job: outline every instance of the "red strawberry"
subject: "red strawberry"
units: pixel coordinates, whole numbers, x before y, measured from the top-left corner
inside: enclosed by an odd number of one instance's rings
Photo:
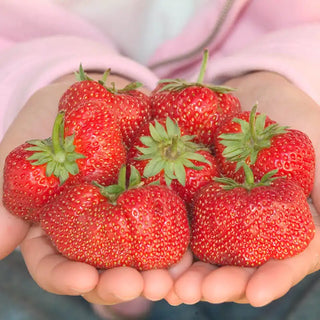
[[[72,137],[67,137],[62,143],[60,134],[63,127],[63,114],[59,114],[56,119],[53,129],[52,139],[40,140],[33,140],[19,146],[9,153],[6,159],[4,169],[3,200],[4,206],[13,214],[34,222],[39,222],[39,214],[38,210],[59,190],[61,184],[65,182],[70,174],[77,174],[79,170],[75,161],[84,156],[74,151],[73,141]]]
[[[39,222],[39,218],[38,209],[40,208],[58,191],[60,183],[58,178],[52,175],[47,178],[46,171],[46,165],[34,165],[27,159],[34,153],[27,149],[33,145],[26,143],[15,148],[7,157],[4,168],[3,199],[4,206],[13,214],[32,222]]]
[[[88,77],[85,73],[81,65],[80,64],[79,72],[75,74],[78,81],[71,85],[63,94],[60,99],[58,107],[59,111],[63,111],[67,112],[75,107],[82,102],[90,100],[103,99],[107,98],[110,94],[104,85],[104,81],[96,81]],[[108,70],[104,76],[105,77],[107,76]]]
[[[73,143],[75,147],[75,151],[84,155],[85,157],[76,161],[79,167],[79,174],[70,177],[68,183],[77,183],[85,181],[94,181],[107,185],[116,182],[119,171],[121,167],[126,161],[126,151],[122,141],[122,136],[120,131],[119,124],[117,120],[112,107],[102,100],[92,100],[83,102],[65,116],[65,136],[69,136],[74,135],[74,139]]]
[[[128,85],[122,89],[118,89],[114,87],[108,89],[111,93],[106,100],[107,104],[113,107],[117,115],[119,121],[120,127],[121,132],[123,136],[123,141],[126,147],[129,148],[134,140],[137,133],[140,129],[140,127],[151,120],[151,107],[149,97],[145,94],[136,89],[142,85],[139,83],[135,82]]]
[[[256,114],[256,105],[251,112],[244,112],[237,115],[233,119],[229,119],[224,122],[217,131],[214,143],[218,163],[222,174],[232,178],[240,182],[244,180],[243,170],[235,171],[236,165],[242,161],[246,161],[251,167],[257,181],[259,181],[265,173],[277,169],[276,176],[285,176],[289,179],[294,181],[302,187],[306,195],[309,195],[313,187],[315,171],[315,152],[311,141],[306,134],[298,130],[290,129],[280,126],[265,115],[261,114]]]
[[[152,121],[148,124],[144,126],[137,137],[136,141],[128,151],[127,162],[127,167],[133,166],[143,175],[142,180],[147,184],[157,181],[162,185],[167,185],[177,192],[182,199],[189,205],[192,201],[193,195],[198,189],[218,175],[216,161],[213,155],[202,146],[193,142],[194,137],[184,133],[184,128],[181,128],[173,121],[168,117],[164,119]]]
[[[186,210],[182,200],[176,194],[166,187],[153,185],[138,187],[139,180],[131,179],[131,189],[125,190],[125,171],[120,172],[119,185],[103,187],[86,183],[74,186],[68,186],[46,206],[42,212],[41,225],[55,245],[58,251],[70,259],[87,263],[101,269],[105,269],[120,266],[129,266],[141,270],[146,270],[158,268],[166,268],[180,260],[188,247],[190,234]],[[133,170],[133,177],[137,173]],[[105,194],[108,198],[101,195]]]
[[[3,203],[11,213],[35,222],[39,221],[39,209],[60,189],[59,185],[76,183],[95,180],[104,184],[114,183],[121,167],[126,160],[126,152],[122,140],[122,136],[111,107],[107,106],[104,101],[93,100],[85,102],[67,116],[64,122],[64,113],[57,114],[51,139],[42,140],[33,140],[13,150],[6,159],[4,175]]]
[[[150,97],[153,115],[157,120],[167,116],[177,120],[178,124],[188,129],[189,133],[196,136],[199,141],[208,146],[212,145],[214,135],[217,128],[222,121],[240,111],[240,103],[238,99],[229,92],[233,89],[225,87],[203,84],[203,80],[208,54],[206,50],[198,80],[194,83],[190,83],[180,79],[173,80],[169,79],[161,80],[157,88],[152,93]]]
[[[106,86],[106,80],[110,73],[110,69],[105,73],[101,81],[95,81],[89,78],[84,72],[81,65],[80,70],[76,77],[80,80],[69,87],[60,99],[59,106],[59,110],[64,110],[67,114],[77,107],[81,102],[93,100],[102,100],[115,109],[120,125],[120,129],[123,136],[123,142],[128,147],[130,146],[135,135],[140,126],[151,119],[151,107],[149,97],[137,89],[143,85],[138,82],[134,82],[121,89],[116,88],[114,82],[110,87]]]
[[[197,196],[194,203],[191,221],[192,234],[191,239],[191,249],[200,260],[219,265],[233,265],[249,267],[259,266],[270,259],[282,259],[291,257],[303,251],[314,237],[315,229],[308,203],[302,189],[292,181],[282,178],[278,178],[270,181],[266,176],[256,185],[252,184],[253,178],[251,170],[250,178],[245,185],[240,185],[227,179],[220,179],[205,186]]]

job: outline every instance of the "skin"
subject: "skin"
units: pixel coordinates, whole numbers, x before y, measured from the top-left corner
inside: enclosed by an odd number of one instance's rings
[[[88,301],[96,304],[109,305],[132,300],[141,296],[153,301],[165,299],[172,305],[193,304],[199,301],[218,303],[229,301],[240,303],[248,303],[254,306],[263,306],[282,296],[292,287],[307,275],[320,269],[320,234],[319,230],[320,194],[320,167],[317,161],[315,185],[312,194],[312,204],[310,203],[317,229],[315,238],[304,252],[292,258],[280,261],[270,261],[259,268],[245,268],[226,266],[221,268],[202,262],[193,262],[191,253],[188,251],[180,262],[168,270],[154,270],[141,273],[131,268],[123,267],[99,272],[94,268],[83,263],[72,262],[58,254],[39,227],[30,225],[11,215],[0,205],[0,259],[4,258],[20,245],[28,270],[37,284],[45,290],[56,294],[73,295],[81,295]],[[237,88],[235,94],[239,97],[244,109],[250,110],[255,103],[259,101],[258,112],[265,112],[273,119],[284,125],[289,125],[308,134],[315,146],[319,146],[320,136],[318,125],[320,121],[320,108],[311,98],[280,75],[268,72],[255,72],[229,81],[226,85]],[[2,168],[6,156],[14,147],[31,138],[46,138],[51,134],[50,130],[57,110],[57,104],[61,95],[74,80],[73,76],[67,76],[35,93],[26,104],[6,134],[0,145],[0,164]],[[113,76],[108,81],[114,81],[121,87],[128,83],[128,80]],[[316,149],[316,156],[320,160],[320,149]]]

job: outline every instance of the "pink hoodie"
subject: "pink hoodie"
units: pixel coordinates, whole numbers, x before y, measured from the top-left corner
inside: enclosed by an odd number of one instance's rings
[[[120,54],[112,39],[107,38],[101,31],[87,21],[46,0],[30,0],[22,2],[18,0],[0,0],[0,140],[13,119],[30,96],[38,89],[48,84],[63,75],[77,70],[80,62],[89,70],[104,71],[110,67],[112,71],[142,82],[152,90],[160,77],[182,77],[188,79],[194,79],[197,72],[204,48],[209,48],[211,56],[207,72],[207,80],[218,84],[233,77],[255,70],[268,70],[281,73],[293,82],[320,104],[320,0],[270,0],[266,1],[254,0],[216,0],[195,16],[177,37],[163,43],[156,51],[146,67]]]

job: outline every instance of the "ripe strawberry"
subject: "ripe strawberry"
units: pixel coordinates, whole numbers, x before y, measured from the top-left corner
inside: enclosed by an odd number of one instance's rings
[[[41,207],[58,191],[60,183],[58,178],[52,175],[48,177],[46,175],[46,165],[33,165],[30,161],[26,160],[34,153],[28,149],[32,144],[26,143],[15,148],[7,157],[5,162],[4,171],[3,198],[3,203],[7,210],[13,214],[32,222],[39,222],[38,209]]]
[[[111,93],[105,101],[109,105],[113,107],[119,120],[120,128],[123,137],[123,141],[126,147],[129,148],[134,140],[137,133],[142,125],[143,125],[151,120],[151,107],[149,97],[145,94],[136,89],[142,85],[135,82],[128,85],[122,89],[118,89],[114,86],[106,89]]]
[[[195,200],[191,220],[192,235],[191,240],[191,249],[200,260],[219,265],[232,265],[248,267],[253,267],[261,265],[270,259],[282,259],[291,257],[303,251],[308,245],[314,236],[315,228],[309,206],[301,188],[292,181],[282,178],[270,179],[270,172],[259,182],[254,185],[252,171],[245,184],[240,185],[233,181],[222,178],[205,186],[197,196]]]
[[[311,141],[306,134],[298,130],[280,126],[265,115],[256,113],[257,106],[254,106],[251,112],[244,112],[236,115],[235,118],[227,120],[218,128],[214,142],[217,160],[221,171],[223,175],[230,177],[240,182],[244,180],[243,170],[236,171],[237,162],[245,161],[250,165],[257,181],[259,181],[265,173],[277,169],[276,176],[285,176],[289,179],[294,181],[302,187],[307,197],[309,195],[313,187],[315,171],[315,152]]]
[[[218,173],[216,161],[213,155],[202,146],[193,142],[194,137],[185,134],[184,129],[180,127],[168,117],[166,119],[156,120],[150,122],[143,127],[129,151],[127,157],[127,167],[133,166],[139,171],[142,176],[142,180],[147,184],[157,181],[162,185],[169,185],[187,204],[191,204],[194,193],[201,187],[213,179]]]
[[[188,247],[190,234],[186,210],[182,200],[176,194],[166,187],[153,185],[139,186],[139,179],[131,179],[130,190],[125,188],[125,171],[122,170],[119,175],[119,184],[106,187],[85,183],[74,186],[68,186],[47,205],[42,212],[41,225],[60,253],[72,260],[84,262],[101,269],[106,269],[121,266],[130,266],[142,271],[157,268],[166,268],[180,260]],[[132,170],[135,177],[137,172]]]
[[[4,177],[3,202],[7,209],[13,214],[34,222],[39,222],[39,214],[38,210],[57,193],[63,183],[72,184],[95,180],[103,184],[114,183],[121,167],[126,160],[126,152],[122,142],[122,136],[111,107],[107,106],[105,102],[92,100],[84,102],[64,119],[64,113],[59,113],[56,118],[51,138],[44,140],[33,140],[18,147],[7,156],[4,171]]]
[[[59,114],[56,119],[53,129],[52,138],[44,140],[33,140],[19,146],[12,150],[6,158],[4,169],[3,198],[4,206],[13,214],[32,222],[39,222],[39,214],[38,210],[57,193],[70,174],[78,174],[78,167],[75,161],[84,156],[74,151],[73,140],[72,136],[62,140],[60,134],[63,121],[63,114]]]
[[[225,119],[239,112],[241,108],[238,98],[231,94],[232,89],[227,87],[204,84],[203,79],[205,71],[208,53],[209,52],[205,51],[201,70],[197,82],[193,83],[178,79],[175,80],[167,79],[160,81],[158,86],[152,93],[150,97],[153,116],[157,119],[163,118],[168,116],[177,120],[178,124],[188,129],[189,133],[196,136],[198,141],[208,146],[212,144],[215,132],[220,123]]]
[[[108,71],[105,74],[102,81],[96,81],[88,77],[88,76],[84,71],[82,65],[80,65],[79,72],[76,72],[75,74],[77,81],[74,83],[64,92],[59,101],[58,110],[67,112],[71,110],[84,101],[100,99],[105,99],[110,94],[107,90],[104,85],[104,80],[107,75]]]
[[[122,141],[122,137],[116,116],[112,107],[102,100],[90,100],[80,104],[65,116],[65,136],[74,136],[74,141],[75,151],[86,156],[76,161],[79,167],[79,174],[70,177],[68,183],[79,183],[85,181],[90,182],[94,180],[105,185],[111,184],[116,182],[119,171],[121,167],[126,161],[126,151]]]
[[[82,102],[92,100],[102,100],[115,109],[120,125],[120,129],[123,136],[123,142],[128,147],[130,146],[134,137],[140,126],[151,119],[151,107],[149,97],[137,89],[143,85],[138,82],[133,82],[121,89],[116,88],[114,82],[109,88],[106,84],[107,77],[109,77],[110,69],[105,73],[101,81],[95,81],[89,78],[84,72],[81,65],[77,77],[79,81],[70,86],[60,99],[59,106],[59,110],[65,110],[67,115]]]

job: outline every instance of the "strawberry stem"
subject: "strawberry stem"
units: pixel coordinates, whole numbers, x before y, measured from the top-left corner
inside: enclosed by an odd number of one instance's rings
[[[183,79],[165,79],[159,80],[158,84],[164,84],[158,90],[158,92],[167,91],[165,90],[172,91],[180,91],[193,86],[201,87],[210,89],[214,92],[223,94],[232,92],[234,89],[230,87],[218,85],[206,84],[204,83],[204,79],[206,71],[207,64],[209,56],[209,52],[206,48],[203,53],[203,57],[198,77],[196,82],[189,82]]]
[[[203,57],[202,62],[200,69],[200,70],[197,81],[198,84],[202,84],[203,83],[206,70],[207,63],[208,59],[208,51],[206,48],[203,53]]]
[[[232,179],[233,178],[223,177],[217,177],[214,179],[216,182],[220,182],[223,189],[227,190],[231,190],[235,188],[243,188],[249,191],[257,187],[266,186],[270,186],[271,183],[276,179],[281,178],[273,176],[277,173],[278,170],[270,170],[272,171],[266,173],[257,183],[255,180],[255,178],[251,168],[244,162],[241,162],[239,166],[243,168],[245,175],[245,179],[244,183],[239,183]]]
[[[254,105],[250,113],[249,121],[249,125],[251,136],[251,140],[254,142],[252,143],[257,143],[258,140],[255,128],[256,118],[257,105],[258,104]]]
[[[57,155],[63,153],[64,153],[63,147],[62,146],[64,143],[64,112],[59,112],[57,116],[56,117],[53,127],[52,134],[52,143],[54,154]]]

